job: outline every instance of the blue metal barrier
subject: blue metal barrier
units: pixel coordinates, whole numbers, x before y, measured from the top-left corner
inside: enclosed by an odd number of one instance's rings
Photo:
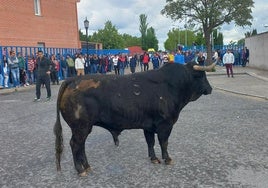
[[[1,70],[3,70],[3,58],[4,56],[9,57],[9,52],[11,51],[15,51],[16,54],[20,52],[25,59],[25,65],[27,73],[28,71],[28,57],[36,57],[37,52],[40,50],[41,50],[44,52],[45,56],[49,57],[53,54],[57,55],[61,55],[65,57],[68,53],[70,56],[74,56],[74,54],[78,52],[78,49],[70,48],[47,48],[33,47],[15,46],[0,46],[0,66]],[[61,80],[63,77],[61,69],[61,67],[58,75]],[[3,71],[2,71],[1,71],[3,76],[4,76]],[[3,83],[0,84],[3,85]],[[10,86],[10,81],[9,84]]]

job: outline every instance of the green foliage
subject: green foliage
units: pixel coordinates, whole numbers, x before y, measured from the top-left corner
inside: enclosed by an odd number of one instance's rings
[[[146,37],[148,25],[147,20],[147,16],[145,14],[141,14],[139,18],[140,18],[140,25],[139,29],[141,34],[141,42],[142,48],[143,50],[147,50],[146,47],[147,47],[146,44]]]
[[[252,31],[249,31],[245,33],[245,36],[246,38],[249,37],[256,35],[257,35],[257,29],[253,29]]]
[[[141,38],[139,37],[135,37],[128,34],[119,34],[117,28],[113,25],[111,21],[107,21],[105,24],[103,29],[99,29],[99,30],[93,33],[93,35],[88,37],[90,42],[95,42],[102,43],[103,45],[103,49],[122,49],[131,46],[141,46]],[[86,35],[84,35],[79,29],[79,34],[81,42],[82,41],[86,41],[87,39]]]
[[[143,50],[148,50],[148,48],[155,48],[153,49],[158,50],[158,41],[156,37],[154,28],[150,27],[151,28],[148,28],[147,17],[145,14],[141,14],[140,17],[140,25],[139,29],[141,33],[141,46]]]
[[[123,33],[122,38],[124,42],[124,47],[135,46],[141,46],[141,38],[129,35],[130,34],[124,34]]]
[[[147,28],[147,33],[145,37],[145,42],[144,47],[147,51],[150,48],[154,48],[157,52],[158,50],[158,41],[155,34],[155,31],[151,26],[148,30]]]
[[[188,23],[194,24],[203,29],[206,45],[208,48],[208,56],[210,63],[211,61],[212,53],[210,37],[214,29],[225,23],[231,23],[232,21],[238,26],[242,26],[251,25],[252,15],[251,15],[254,2],[251,0],[198,0],[166,0],[167,3],[161,13],[169,17],[174,20],[184,21],[187,18]]]
[[[221,32],[217,32],[219,31],[215,29],[214,31],[213,29],[213,36],[212,34],[213,38],[213,44],[216,45],[223,45],[223,34]]]
[[[79,37],[80,41],[87,41],[87,36],[82,33],[81,28],[79,31]],[[90,36],[88,36],[88,41],[90,38]]]
[[[196,36],[193,31],[187,30],[172,29],[172,30],[168,32],[168,39],[165,41],[164,46],[166,50],[171,51],[176,51],[177,48],[179,44],[181,45],[185,45],[189,46],[196,42],[197,37]]]
[[[124,47],[124,43],[122,38],[118,32],[116,28],[112,23],[111,21],[107,21],[105,24],[104,29],[101,29],[94,33],[92,37],[92,41],[95,42],[100,42],[103,44],[103,48],[106,49],[120,49]]]
[[[196,40],[195,41],[196,45],[205,45],[205,41],[203,32],[198,32],[196,35]]]

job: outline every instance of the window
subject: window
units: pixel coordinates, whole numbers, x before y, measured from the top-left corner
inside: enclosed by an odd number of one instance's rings
[[[38,51],[39,50],[43,50],[41,51],[45,52],[45,43],[43,42],[37,42]]]
[[[35,15],[36,15],[40,16],[41,14],[41,10],[40,1],[42,0],[34,0],[34,7]]]

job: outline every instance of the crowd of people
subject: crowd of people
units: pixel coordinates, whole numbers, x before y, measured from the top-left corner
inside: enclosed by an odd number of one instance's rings
[[[179,49],[175,52],[145,52],[141,54],[121,54],[123,53],[105,55],[89,54],[89,55],[78,53],[73,55],[69,54],[64,55],[60,54],[50,54],[52,55],[43,54],[49,61],[49,81],[53,84],[59,84],[59,78],[64,79],[70,77],[88,74],[97,74],[95,73],[105,74],[111,72],[118,75],[125,75],[125,68],[130,67],[130,72],[134,73],[137,71],[147,71],[150,69],[157,69],[167,63],[177,63],[184,64],[191,61],[194,61],[203,67],[206,63],[207,57],[207,52],[197,51],[183,51]],[[27,87],[28,85],[37,84],[38,76],[38,53],[26,57],[20,52],[16,53],[13,49],[8,54],[8,56],[3,55],[0,68],[0,88],[21,87]],[[225,65],[227,69],[227,76],[233,76],[232,65],[238,65],[245,66],[249,61],[249,50],[245,47],[242,51],[234,50],[215,50],[212,58],[220,65]],[[227,54],[230,54],[227,59]],[[136,69],[140,66],[139,70]],[[44,80],[42,83],[45,84]]]

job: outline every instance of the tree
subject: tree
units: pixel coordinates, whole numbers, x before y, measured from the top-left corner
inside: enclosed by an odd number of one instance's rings
[[[155,34],[155,31],[153,27],[148,28],[147,17],[145,14],[141,14],[140,17],[140,27],[139,29],[141,33],[141,46],[143,50],[148,50],[148,48],[155,48],[153,49],[158,50],[158,42],[157,38]]]
[[[151,27],[148,29],[147,30],[145,40],[146,41],[144,46],[146,51],[147,50],[150,48],[154,48],[157,52],[158,50],[158,41],[155,34],[155,30]]]
[[[148,25],[147,20],[147,16],[145,14],[141,14],[140,17],[140,27],[139,29],[141,33],[141,46],[143,50],[147,50],[146,47],[146,37]]]
[[[103,48],[106,49],[121,49],[124,47],[124,43],[122,38],[115,26],[113,25],[111,21],[107,21],[105,24],[104,29],[101,29],[97,31],[99,32],[94,32],[91,40],[94,42],[100,42],[103,44]]]
[[[124,42],[124,48],[131,46],[141,46],[141,38],[137,37],[134,37],[128,34],[125,34],[121,35]]]
[[[166,41],[164,42],[164,46],[166,50],[172,51],[176,49],[176,48],[179,43],[179,30],[177,29],[171,29],[173,30],[169,31],[167,35],[168,35],[168,37]]]
[[[249,37],[256,35],[257,35],[257,30],[255,29],[251,30],[253,31],[249,31],[245,33],[245,36],[246,38]]]
[[[201,27],[204,33],[206,48],[207,46],[208,59],[211,64],[212,60],[211,35],[214,29],[225,23],[229,24],[233,21],[237,26],[242,26],[251,25],[252,15],[251,15],[254,2],[251,0],[198,0],[166,0],[166,4],[167,3],[161,13],[169,17],[174,20],[178,20],[180,21],[187,20],[187,22],[191,24],[194,23],[200,27]]]
[[[203,32],[201,31],[199,31],[196,35],[196,37],[195,44],[199,46],[204,45],[205,45],[205,41]]]
[[[188,46],[192,45],[196,40],[196,36],[194,32],[190,30],[183,30],[175,29],[173,28],[172,30],[168,32],[168,39],[165,41],[164,46],[166,50],[172,51],[176,51],[178,47],[178,45],[182,45],[186,44]]]
[[[89,35],[87,40],[87,36],[86,35],[82,33],[81,29],[79,29],[79,37],[80,41],[86,41],[91,38],[90,37]]]
[[[212,33],[213,39],[213,44],[216,45],[223,45],[223,35],[220,31],[219,33],[217,29],[216,29],[214,30],[213,31],[213,35]]]

